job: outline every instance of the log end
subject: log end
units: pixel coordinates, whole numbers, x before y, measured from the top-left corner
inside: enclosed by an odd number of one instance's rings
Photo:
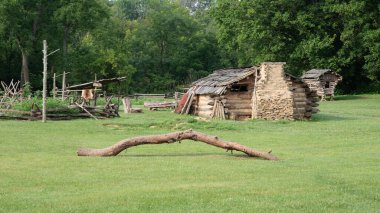
[[[83,148],[79,148],[77,151],[77,156],[90,156],[87,154],[91,153],[91,150],[93,149]]]
[[[77,156],[100,156],[104,157],[109,156],[114,156],[114,154],[103,150],[88,148],[79,148],[77,151]]]

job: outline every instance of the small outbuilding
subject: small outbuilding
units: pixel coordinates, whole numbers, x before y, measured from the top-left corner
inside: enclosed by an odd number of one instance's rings
[[[309,120],[313,113],[317,113],[318,99],[317,94],[309,89],[308,85],[301,80],[284,72],[284,63],[280,62],[264,62],[259,67],[255,66],[247,68],[228,69],[218,70],[206,77],[195,81],[190,89],[180,102],[178,112],[188,112],[195,115],[211,118],[234,119],[239,120],[252,118],[274,120],[280,119],[297,120]]]
[[[126,77],[116,77],[118,78],[114,78],[106,79],[96,80],[89,82],[75,85],[67,87],[65,92],[68,94],[68,93],[73,92],[81,92],[81,98],[82,98],[87,102],[90,100],[95,99],[95,103],[94,103],[96,106],[96,100],[97,96],[92,93],[97,90],[105,85],[113,83],[117,83],[119,84],[119,86],[122,81],[126,80]]]
[[[321,100],[325,100],[328,96],[331,99],[329,100],[333,99],[335,91],[336,86],[338,82],[342,81],[342,76],[333,71],[329,69],[314,69],[307,71],[302,77],[303,81],[309,85],[310,89],[316,91]]]

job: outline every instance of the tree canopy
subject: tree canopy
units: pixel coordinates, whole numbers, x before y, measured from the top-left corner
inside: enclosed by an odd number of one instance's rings
[[[42,40],[47,39],[50,50],[61,48],[61,51],[49,57],[49,74],[55,73],[70,72],[68,81],[72,84],[92,80],[95,75],[99,78],[126,76],[128,80],[123,84],[124,92],[168,92],[206,75],[216,69],[226,67],[250,66],[265,61],[283,61],[287,63],[287,71],[298,76],[311,68],[330,68],[341,74],[345,78],[339,89],[343,93],[380,92],[380,2],[376,0],[344,0],[340,1],[326,0],[152,0],[62,0],[55,1],[41,0],[30,1],[24,0],[0,1],[0,80],[7,81],[16,79],[31,83],[33,89],[41,89],[42,63]]]
[[[304,71],[314,68],[328,68],[333,69],[340,73],[344,78],[342,89],[347,93],[379,91],[380,71],[380,45],[379,33],[380,7],[380,2],[376,0],[369,0],[365,1],[357,0],[332,1],[328,0],[321,1],[313,0],[278,0],[274,1],[260,0],[249,1],[245,0],[237,1],[221,0],[213,11],[213,15],[219,27],[218,39],[221,47],[229,54],[228,58],[232,59],[238,65],[256,64],[262,61],[282,61],[287,62],[288,71],[296,75],[301,75]]]

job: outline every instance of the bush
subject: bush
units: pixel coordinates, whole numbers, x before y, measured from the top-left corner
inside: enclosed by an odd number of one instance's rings
[[[49,109],[60,109],[66,113],[75,114],[75,113],[79,113],[81,111],[78,109],[69,109],[68,107],[69,103],[66,101],[62,101],[59,99],[47,98],[46,103],[46,108]],[[36,104],[41,110],[42,108],[42,99],[34,97],[35,98],[33,98],[29,100],[25,100],[21,102],[15,103],[12,107],[13,109],[23,111],[30,111],[32,108],[33,104]]]
[[[27,83],[23,85],[22,90],[23,88],[23,95],[24,97],[28,97],[32,95],[32,88],[29,82],[27,82]]]

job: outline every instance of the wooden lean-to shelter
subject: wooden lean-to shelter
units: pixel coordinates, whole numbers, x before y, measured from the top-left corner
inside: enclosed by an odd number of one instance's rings
[[[254,66],[249,68],[228,69],[218,70],[206,77],[195,81],[187,94],[185,94],[178,107],[177,112],[184,113],[188,112],[202,117],[235,119],[239,120],[252,118],[274,120],[280,119],[297,120],[307,120],[311,118],[312,114],[317,112],[318,100],[316,93],[310,90],[307,84],[297,78],[285,73],[283,67],[285,63],[279,62],[265,62],[258,67]]]
[[[85,83],[75,85],[67,87],[67,91],[68,93],[73,92],[81,92],[81,96],[84,100],[88,101],[94,99],[96,99],[96,95],[93,94],[93,91],[94,92],[105,85],[112,83],[116,83],[121,84],[119,83],[127,79],[125,78],[127,77],[116,77],[118,78],[114,78],[97,80]]]
[[[119,112],[118,114],[119,108],[120,96],[117,96],[117,103],[112,103],[113,96],[109,96],[103,95],[105,99],[105,105],[101,107],[97,106],[97,99],[100,94],[95,94],[97,90],[105,85],[118,82],[119,86],[122,81],[126,80],[126,77],[116,77],[118,78],[102,79],[80,84],[67,87],[67,93],[74,92],[81,92],[81,96],[79,102],[77,99],[75,102],[76,105],[86,112],[94,117],[92,114],[96,113],[102,116],[111,117],[119,117]],[[93,100],[93,106],[89,106],[91,105],[90,101]]]
[[[323,100],[325,100],[328,96],[331,100],[334,96],[335,89],[338,82],[342,80],[342,76],[333,71],[329,69],[314,69],[307,71],[302,77],[303,81],[309,85],[310,89],[316,91],[318,96]]]

